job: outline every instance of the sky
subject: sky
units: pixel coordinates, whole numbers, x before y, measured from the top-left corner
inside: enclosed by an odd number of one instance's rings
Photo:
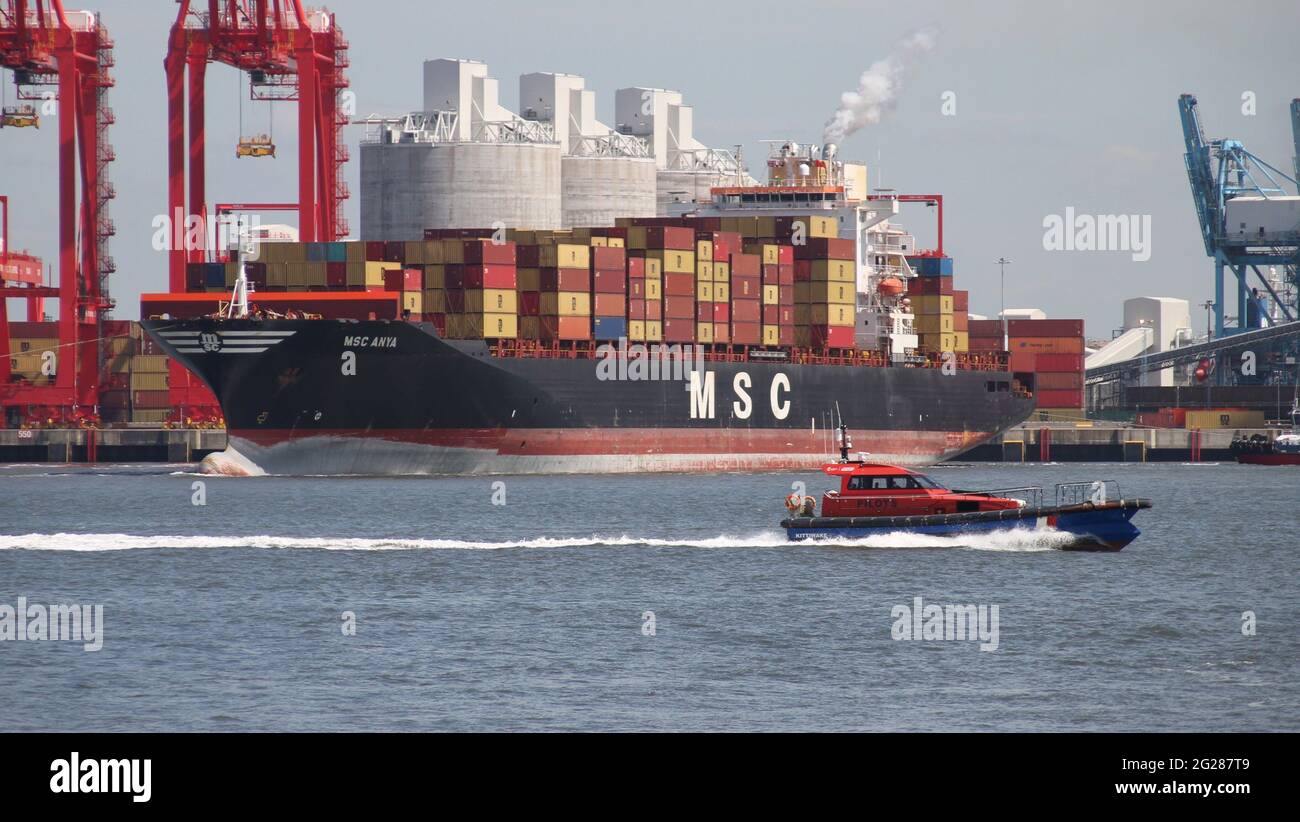
[[[1042,308],[1051,317],[1084,318],[1090,338],[1109,338],[1122,322],[1122,300],[1139,295],[1188,298],[1194,323],[1203,331],[1204,301],[1213,297],[1213,267],[1202,246],[1184,166],[1177,97],[1184,92],[1196,93],[1208,137],[1232,137],[1289,174],[1293,170],[1288,104],[1300,94],[1300,2],[1233,2],[1231,17],[1213,2],[1010,2],[851,2],[844,0],[631,3],[551,2],[434,3],[414,0],[334,0],[329,4],[350,43],[350,77],[359,115],[403,113],[421,107],[421,62],[434,57],[483,59],[501,85],[502,104],[517,110],[517,75],[540,70],[580,74],[597,93],[598,115],[612,123],[615,89],[635,85],[677,89],[695,109],[695,136],[715,148],[743,146],[751,172],[761,175],[767,139],[819,142],[823,126],[863,71],[912,31],[935,27],[936,47],[913,64],[893,111],[842,141],[840,157],[867,162],[872,186],[945,197],[945,251],[954,258],[957,287],[971,290],[971,312],[995,315],[1000,304],[998,257],[1006,257],[1006,306]],[[118,195],[110,207],[118,230],[110,250],[119,267],[110,284],[120,318],[137,318],[139,293],[166,290],[166,255],[152,248],[153,220],[166,209],[166,100],[162,58],[177,6],[172,0],[103,0],[95,6],[116,42],[112,176]],[[209,202],[291,200],[297,191],[293,105],[239,102],[242,85],[234,69],[212,65],[207,80]],[[11,199],[10,244],[53,261],[57,250],[55,124],[47,117],[41,128],[0,130],[0,192]],[[1150,217],[1150,258],[1139,262],[1130,251],[1046,250],[1044,220],[1069,208],[1077,214]],[[246,134],[274,129],[279,158],[236,160],[241,112]],[[347,214],[354,231],[360,224],[358,142],[362,127],[352,126]],[[934,211],[912,205],[899,217],[924,246],[934,242]],[[3,71],[7,103],[15,102],[11,75]],[[1243,111],[1243,94],[1253,94],[1255,113]]]

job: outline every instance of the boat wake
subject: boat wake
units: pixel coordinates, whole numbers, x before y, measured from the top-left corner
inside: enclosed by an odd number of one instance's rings
[[[717,549],[818,547],[886,549],[941,548],[1012,552],[1050,551],[1069,543],[1074,535],[1054,530],[1011,529],[1003,531],[955,536],[940,536],[898,532],[858,538],[827,538],[791,543],[782,532],[765,531],[746,536],[721,535],[714,537],[668,539],[631,536],[543,537],[528,539],[495,541],[419,538],[296,537],[268,535],[235,536],[135,535],[116,533],[72,533],[0,535],[0,550],[96,552],[147,549],[303,549],[349,551],[421,550],[478,550],[628,547]]]

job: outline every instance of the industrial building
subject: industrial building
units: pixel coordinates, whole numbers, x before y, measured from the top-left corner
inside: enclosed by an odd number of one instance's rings
[[[552,229],[579,226],[612,226],[616,217],[646,217],[666,213],[669,203],[707,202],[714,185],[753,184],[734,153],[707,147],[693,136],[693,110],[678,91],[638,87],[619,89],[615,96],[615,126],[598,120],[596,95],[579,75],[531,72],[520,77],[518,112],[500,104],[499,84],[482,61],[437,58],[423,63],[423,109],[400,117],[371,117],[361,147],[361,239],[419,239],[426,228],[504,225],[511,228]]]

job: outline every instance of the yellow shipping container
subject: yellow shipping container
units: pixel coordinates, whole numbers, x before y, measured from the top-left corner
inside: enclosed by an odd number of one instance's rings
[[[710,281],[697,282],[696,300],[700,302],[714,302],[714,284]]]
[[[517,270],[516,277],[517,281],[516,291],[540,291],[540,269],[536,268],[521,268]]]
[[[730,299],[730,284],[726,282],[719,282],[715,281],[713,287],[714,300],[717,302],[728,302]]]
[[[404,311],[409,311],[413,314],[424,314],[423,292],[402,292],[402,307]]]
[[[714,278],[715,282],[729,282],[730,276],[730,262],[714,261],[713,265],[714,271]]]
[[[645,274],[647,279],[660,279],[663,272],[663,263],[661,258],[652,257],[647,255],[644,259]]]
[[[696,275],[698,281],[712,281],[714,278],[714,262],[701,260],[696,263]]]
[[[659,342],[663,340],[663,336],[662,321],[656,321],[646,320],[645,325],[646,342]]]
[[[775,325],[762,325],[762,341],[764,345],[779,345],[779,327]]]
[[[779,289],[777,285],[764,285],[762,288],[762,301],[764,305],[775,305],[779,304]]]
[[[918,334],[954,334],[953,316],[949,314],[917,314],[914,320],[914,327]]]
[[[42,353],[17,353],[10,356],[10,365],[11,371],[26,377],[36,376],[40,374],[42,363]]]
[[[1189,430],[1196,429],[1216,429],[1265,428],[1265,416],[1263,411],[1254,411],[1238,409],[1211,409],[1209,410],[1190,410],[1186,411],[1185,428]]]
[[[168,376],[167,371],[161,372],[132,372],[130,378],[130,386],[132,391],[162,391],[168,389]]]
[[[646,337],[646,322],[643,320],[630,320],[628,324],[628,339],[634,341],[644,341]]]
[[[166,422],[171,413],[171,409],[133,409],[131,413],[131,421],[138,423],[146,423],[161,424]]]
[[[806,286],[807,301],[811,303],[827,303],[854,304],[856,300],[855,285],[851,283],[823,281],[819,282],[816,281],[802,284]],[[799,302],[800,283],[795,284],[796,302]]]
[[[133,373],[160,372],[165,374],[168,369],[168,357],[165,355],[137,355],[132,357],[131,370]]]
[[[382,287],[384,284],[384,272],[389,269],[398,268],[399,264],[390,262],[376,261],[367,261],[365,264],[365,277],[364,284],[368,287]]]
[[[591,316],[591,294],[584,292],[542,292],[540,296],[540,313],[544,315],[557,316]]]
[[[933,352],[956,351],[957,342],[955,333],[922,333],[918,335],[920,347]]]
[[[59,340],[55,338],[10,338],[10,353],[17,354],[59,349]],[[122,341],[129,345],[130,340],[126,339]]]
[[[696,251],[697,259],[704,260],[712,260],[714,255],[714,245],[712,241],[704,240],[697,240],[696,245]]]
[[[625,248],[626,243],[623,237],[607,237],[607,243],[608,247],[615,248]]]
[[[701,343],[712,343],[714,340],[714,324],[710,322],[697,322],[696,342]]]
[[[661,280],[647,278],[645,282],[645,297],[649,300],[662,300],[662,284]]]
[[[695,273],[695,256],[693,252],[674,250],[654,249],[646,251],[646,260],[659,260],[661,270],[666,273]],[[649,273],[649,265],[647,261],[647,273]]]
[[[496,313],[487,313],[483,314],[462,314],[463,336],[471,339],[481,337],[487,339],[514,339],[518,337],[518,318],[516,314]]]
[[[818,325],[850,326],[854,325],[855,315],[855,308],[851,305],[835,303],[811,303],[811,323]]]
[[[779,245],[767,243],[759,246],[758,251],[762,259],[762,264],[775,265],[779,263]]]
[[[808,238],[834,238],[838,236],[838,226],[835,218],[822,216],[806,216],[795,218],[793,222],[804,226],[804,235]],[[763,236],[775,236],[775,231],[773,234]]]
[[[959,352],[969,352],[969,332],[954,332],[954,345],[952,350]]]
[[[539,248],[540,267],[575,268],[588,269],[590,265],[590,246],[573,243],[560,243],[553,245],[544,245]]]
[[[846,260],[812,260],[811,265],[811,280],[818,281],[854,282],[856,278],[855,262]]]
[[[518,296],[516,290],[506,289],[467,289],[464,293],[465,312],[470,313],[492,312],[499,313],[518,313]]]
[[[952,295],[917,295],[911,297],[912,306],[915,314],[954,314],[954,299]]]

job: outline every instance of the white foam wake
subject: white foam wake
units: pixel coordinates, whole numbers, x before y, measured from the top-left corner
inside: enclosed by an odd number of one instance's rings
[[[146,549],[215,549],[226,548],[342,550],[349,551],[396,550],[470,550],[541,549],[632,546],[702,548],[783,548],[795,545],[858,548],[961,548],[992,551],[1046,551],[1068,544],[1072,535],[1054,530],[1016,529],[951,537],[898,532],[851,539],[829,538],[790,543],[782,532],[766,531],[747,536],[722,535],[704,538],[665,539],[629,536],[547,537],[499,541],[409,538],[303,537],[266,535],[234,536],[131,535],[116,533],[72,533],[0,535],[0,550],[82,551],[87,552]]]

